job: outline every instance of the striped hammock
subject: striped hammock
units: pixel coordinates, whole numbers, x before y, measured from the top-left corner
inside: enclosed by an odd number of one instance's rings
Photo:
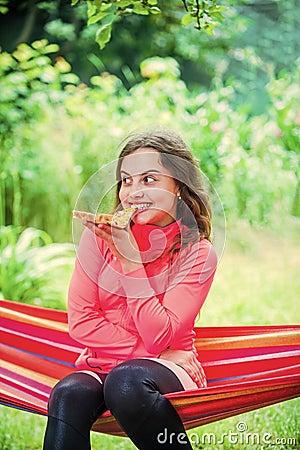
[[[196,345],[208,382],[208,388],[185,391],[166,395],[179,413],[187,430],[188,429],[300,396],[300,326],[284,325],[282,326],[245,326],[196,328]],[[2,404],[45,415],[47,414],[47,400],[52,387],[59,379],[75,370],[74,362],[83,347],[69,337],[67,329],[67,316],[65,312],[1,300],[1,371],[0,380],[2,384],[0,399]],[[111,414],[106,411],[94,424],[92,430],[120,436],[125,435]]]

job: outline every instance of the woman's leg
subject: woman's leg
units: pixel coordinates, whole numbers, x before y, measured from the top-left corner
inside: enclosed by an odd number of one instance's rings
[[[44,441],[43,450],[90,450],[90,430],[93,423],[106,409],[103,394],[103,384],[92,376],[86,373],[75,372],[62,379],[53,389],[51,393],[48,405],[48,421]]]
[[[134,359],[119,365],[109,373],[104,383],[104,397],[106,405],[135,445],[141,450],[184,449],[192,449],[181,420],[178,414],[170,402],[162,394],[184,390],[179,380],[171,370],[157,362],[146,359]]]

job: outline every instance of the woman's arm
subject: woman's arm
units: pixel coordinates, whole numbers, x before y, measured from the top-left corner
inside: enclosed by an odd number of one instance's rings
[[[96,226],[92,224],[86,225],[98,236],[105,241],[112,252],[119,260],[123,268],[123,272],[119,279],[125,293],[127,304],[132,316],[139,334],[148,352],[154,354],[159,354],[173,343],[176,349],[176,342],[184,333],[193,329],[195,319],[203,304],[210,288],[217,265],[217,256],[209,241],[205,240],[194,244],[189,251],[186,247],[180,254],[176,262],[179,270],[165,294],[162,303],[152,288],[145,270],[141,263],[138,250],[130,229],[124,230],[115,230],[114,234],[109,226],[102,225]],[[124,270],[124,264],[127,270],[127,262],[137,269],[131,272]]]
[[[206,239],[193,245],[190,251],[186,252],[185,258],[180,257],[178,273],[166,293],[162,303],[156,296],[150,285],[146,272],[143,267],[120,278],[127,297],[127,303],[133,317],[136,326],[147,350],[151,353],[158,354],[174,343],[176,349],[176,341],[184,332],[193,329],[195,319],[201,308],[209,291],[217,265],[217,256],[212,246]]]
[[[103,355],[109,355],[113,354],[117,358],[121,358],[128,357],[134,349],[138,338],[121,327],[108,321],[103,315],[98,296],[98,286],[97,282],[98,278],[99,270],[103,262],[103,258],[97,244],[95,235],[86,229],[82,236],[79,247],[74,271],[70,283],[68,299],[68,310],[69,330],[70,336],[83,345],[89,347],[100,348]]]

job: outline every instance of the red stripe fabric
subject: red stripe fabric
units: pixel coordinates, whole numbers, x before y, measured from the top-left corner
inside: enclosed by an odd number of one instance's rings
[[[275,403],[300,396],[300,326],[296,325],[273,326],[256,326],[210,327],[196,328],[196,346],[208,380],[208,388],[181,392],[167,395],[181,416],[185,426],[188,429]],[[0,354],[1,360],[0,381],[2,385],[0,400],[2,404],[41,414],[47,414],[47,402],[52,386],[62,377],[75,370],[74,363],[82,347],[68,336],[67,329],[67,316],[65,312],[32,306],[10,301],[0,300],[1,314],[1,339]],[[93,430],[114,435],[125,435],[114,418],[107,412],[94,423]]]

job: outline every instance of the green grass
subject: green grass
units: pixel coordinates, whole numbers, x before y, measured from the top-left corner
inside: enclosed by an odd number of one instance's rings
[[[300,323],[300,317],[299,301],[300,295],[300,279],[299,275],[300,259],[299,245],[300,239],[300,223],[296,221],[285,225],[279,231],[260,228],[255,229],[242,222],[238,222],[235,226],[229,225],[227,232],[227,240],[224,253],[220,261],[210,293],[202,309],[199,324],[206,326],[282,324]]]
[[[300,398],[233,417],[197,428],[188,432],[194,449],[217,450],[238,450],[247,448],[252,450],[271,449],[296,449],[300,447],[300,437],[298,420],[300,409]],[[0,450],[38,450],[42,448],[43,437],[47,418],[1,406],[0,411],[1,416],[0,433]],[[131,450],[136,448],[128,439],[99,434],[92,432],[92,450]],[[238,431],[241,423],[246,424],[247,429],[244,433]],[[284,444],[268,445],[275,442],[278,438]],[[290,439],[295,439],[293,444]]]
[[[204,326],[211,326],[251,324],[280,324],[299,323],[300,314],[298,301],[300,290],[300,279],[299,275],[300,257],[298,246],[300,229],[298,222],[277,230],[251,229],[246,224],[240,223],[234,227],[229,226],[225,250],[218,269],[212,289],[201,313],[200,323]],[[255,450],[266,449],[300,449],[300,440],[298,418],[300,414],[300,398],[289,401],[233,417],[189,431],[190,438],[194,449],[237,450],[247,448]],[[0,408],[0,450],[34,450],[41,449],[46,422],[46,418],[5,407]],[[129,450],[135,448],[128,439],[92,433],[92,450],[107,450],[120,449]],[[246,423],[247,431],[239,433],[237,427],[240,422]]]
[[[221,449],[230,450],[251,449],[255,450],[268,449],[296,449],[300,447],[299,417],[300,407],[300,399],[295,399],[289,401],[233,417],[217,422],[203,426],[189,432],[190,438],[193,448],[198,449],[212,450]]]

